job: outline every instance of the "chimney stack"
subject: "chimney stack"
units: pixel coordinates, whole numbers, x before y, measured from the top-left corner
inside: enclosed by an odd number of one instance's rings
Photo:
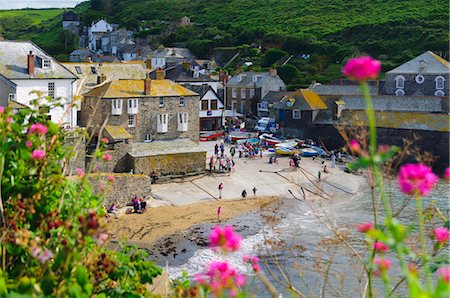
[[[147,72],[146,77],[144,80],[144,93],[145,95],[149,95],[150,97],[151,93],[151,80],[148,73]]]
[[[106,81],[106,77],[102,72],[101,76],[97,76],[97,84],[100,84]]]
[[[165,74],[164,70],[163,70],[160,68],[158,68],[155,72],[155,79],[158,80],[164,80],[165,76]]]
[[[30,76],[34,76],[35,68],[35,56],[34,56],[32,51],[30,51],[27,58],[28,64],[27,62],[27,67],[28,73]]]
[[[270,68],[269,73],[269,75],[273,77],[277,76],[277,72],[276,68]]]
[[[152,64],[151,59],[150,57],[147,57],[146,62],[146,67],[147,69],[151,69],[152,68]]]

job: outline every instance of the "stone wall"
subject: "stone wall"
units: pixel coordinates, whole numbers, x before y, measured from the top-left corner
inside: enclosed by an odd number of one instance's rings
[[[159,177],[164,176],[178,175],[195,174],[200,174],[205,172],[205,168],[206,152],[196,152],[160,155],[156,156],[140,157],[131,157],[133,167],[136,173],[143,173],[150,176],[154,171]]]
[[[146,175],[132,174],[99,173],[97,173],[88,175],[88,180],[94,193],[101,194],[104,198],[103,204],[108,207],[113,201],[120,207],[124,206],[136,195],[139,197],[149,197],[151,193],[151,181],[150,177]],[[111,183],[108,179],[108,176],[113,176],[116,180]],[[105,190],[101,191],[100,189],[100,185],[104,186]]]
[[[423,74],[425,80],[420,84],[415,81],[415,77],[419,74],[415,73],[409,74],[402,74],[405,79],[404,87],[405,95],[412,95],[416,93],[424,95],[433,96],[435,91],[435,78],[442,75],[445,79],[445,85],[443,90],[446,95],[448,95],[449,89],[449,83],[450,75],[448,74],[441,75],[435,74]],[[395,95],[395,91],[397,90],[395,78],[400,74],[396,73],[386,73],[386,80],[384,84],[384,90],[381,91],[386,94],[390,94]]]
[[[75,174],[75,170],[78,168],[85,170],[85,145],[86,141],[82,129],[77,131],[67,131],[64,141],[71,151],[70,155],[66,161],[64,161],[65,170],[65,174],[70,176]]]

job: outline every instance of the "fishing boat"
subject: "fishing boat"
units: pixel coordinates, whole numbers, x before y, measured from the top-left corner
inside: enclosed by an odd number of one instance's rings
[[[235,142],[239,140],[247,139],[251,138],[255,138],[257,137],[257,133],[242,131],[234,131],[229,134],[231,135],[229,135],[232,142]]]
[[[301,151],[302,156],[307,157],[313,157],[318,155],[318,152],[315,150],[311,148],[302,148]]]
[[[238,144],[249,143],[253,145],[254,144],[258,144],[260,140],[258,139],[260,138],[249,138],[247,139],[237,140],[236,143]]]
[[[204,142],[205,141],[215,140],[216,139],[224,134],[224,132],[222,131],[203,131],[205,132],[200,132],[200,141]]]
[[[273,150],[279,155],[292,155],[297,152],[293,147],[278,146]]]
[[[281,143],[281,140],[275,137],[271,134],[264,133],[259,136],[259,137],[261,140],[267,142],[269,146],[273,146],[277,144]]]
[[[325,155],[326,153],[322,148],[315,146],[310,146],[311,149],[315,150],[318,154],[319,155]]]

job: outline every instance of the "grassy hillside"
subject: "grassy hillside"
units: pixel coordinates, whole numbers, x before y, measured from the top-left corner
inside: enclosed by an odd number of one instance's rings
[[[36,25],[42,22],[43,21],[50,19],[63,13],[63,9],[25,9],[23,10],[1,10],[0,13],[0,19],[4,18],[13,17],[25,17],[30,19],[32,24]]]

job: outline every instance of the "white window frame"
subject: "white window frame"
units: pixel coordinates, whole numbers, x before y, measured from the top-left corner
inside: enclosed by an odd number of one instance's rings
[[[49,59],[42,59],[42,68],[45,69],[51,68],[51,60]]]
[[[445,94],[444,90],[440,89],[438,91],[437,89],[434,93],[434,96],[438,97],[442,97],[446,95]]]
[[[293,109],[292,112],[292,119],[301,119],[301,110],[297,109]],[[297,115],[295,114],[298,113]]]
[[[164,107],[164,97],[160,97],[159,100],[159,107]]]
[[[443,90],[445,87],[445,78],[441,76],[439,76],[435,78],[435,89],[438,90]]]
[[[112,108],[111,113],[113,115],[121,115],[122,113],[122,99],[113,99],[111,104]]]
[[[14,93],[9,93],[8,96],[8,100],[15,100],[16,98],[16,94]]]
[[[232,92],[232,98],[237,98],[237,89],[236,88],[232,88],[231,92],[232,90],[231,94]]]
[[[185,98],[184,97],[180,97],[179,101],[179,105],[180,107],[184,107],[185,105]]]
[[[241,97],[242,99],[246,99],[246,89],[241,89]]]
[[[415,77],[415,79],[416,83],[420,84],[424,83],[425,79],[423,75],[419,74]]]
[[[164,114],[157,114],[157,132],[160,133],[166,133],[168,130],[168,114],[166,113]]]
[[[148,142],[146,143],[151,142],[152,142],[152,138],[151,134],[145,134],[144,138],[144,142]]]
[[[136,125],[136,114],[128,114],[128,127],[135,127]]]
[[[186,112],[182,112],[184,113],[178,113],[177,118],[178,125],[177,126],[177,130],[180,131],[188,131],[188,113]]]
[[[398,96],[404,96],[405,95],[405,91],[402,89],[398,89],[395,91],[395,95]]]
[[[252,98],[253,99],[255,95],[255,89],[250,89],[250,98]]]
[[[398,75],[395,79],[396,84],[396,88],[399,89],[404,89],[405,83],[405,77],[401,75]]]
[[[127,108],[128,114],[137,114],[138,112],[138,99],[128,99],[128,110]]]
[[[55,90],[56,92],[55,83],[53,82],[49,82],[48,85],[48,96],[54,99],[55,97],[56,99],[56,94]]]

